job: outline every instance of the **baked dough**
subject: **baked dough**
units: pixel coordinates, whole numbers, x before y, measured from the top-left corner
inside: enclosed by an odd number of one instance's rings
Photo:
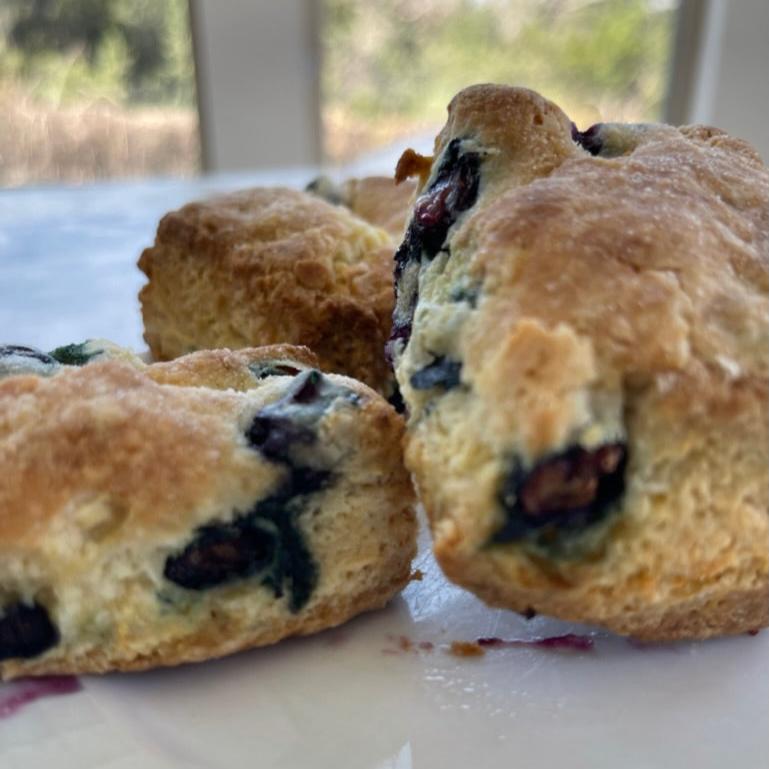
[[[315,357],[306,349],[284,346],[257,349],[204,351],[149,367],[137,357],[101,342],[54,353],[88,365],[61,365],[55,357],[26,348],[0,349],[0,362],[15,356],[14,371],[0,378],[0,474],[7,482],[0,484],[0,677],[142,669],[207,659],[334,626],[363,611],[383,606],[407,581],[416,541],[411,485],[401,462],[402,421],[377,393],[353,379],[319,373]]]
[[[346,206],[355,214],[373,225],[385,230],[398,242],[402,237],[409,219],[416,186],[413,181],[403,180],[397,185],[392,177],[372,176],[347,179],[339,185],[327,176],[320,176],[307,185],[307,190],[334,204]]]
[[[496,606],[596,624],[644,639],[666,640],[740,633],[767,625],[769,618],[769,173],[751,146],[713,127],[603,124],[580,133],[558,107],[526,89],[487,85],[466,89],[453,98],[432,159],[405,153],[398,176],[420,175],[420,188],[409,230],[396,257],[397,303],[389,350],[409,413],[406,460],[430,519],[436,557],[449,578]]]
[[[382,352],[390,326],[393,302],[392,269],[393,241],[385,231],[372,226],[345,209],[306,192],[282,188],[257,188],[190,204],[162,217],[154,245],[143,252],[138,264],[149,280],[140,293],[146,340],[155,359],[168,360],[198,349],[233,348],[283,343],[309,346],[317,355],[322,369],[352,376],[385,393],[392,378]]]

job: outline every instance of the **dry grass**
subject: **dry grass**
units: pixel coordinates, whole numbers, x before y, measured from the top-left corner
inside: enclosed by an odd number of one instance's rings
[[[441,124],[434,121],[423,121],[395,116],[373,118],[368,120],[352,115],[343,108],[324,106],[322,116],[324,143],[324,151],[326,159],[334,163],[344,163],[356,158],[363,154],[421,134],[436,134]]]
[[[17,88],[0,86],[0,187],[46,182],[81,182],[115,177],[123,178],[159,175],[190,176],[198,172],[200,165],[200,147],[197,116],[194,111],[171,108],[127,108],[105,102],[58,107],[35,102]]]

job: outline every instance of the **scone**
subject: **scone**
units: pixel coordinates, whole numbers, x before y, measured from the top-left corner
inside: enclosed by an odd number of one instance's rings
[[[23,347],[0,349],[0,453],[0,677],[133,670],[202,660],[334,626],[365,610],[381,607],[407,582],[416,540],[411,488],[401,457],[402,421],[378,394],[353,379],[320,373],[310,351],[292,346],[198,352],[169,363],[146,365],[138,357],[95,343],[68,351],[85,366],[61,365],[53,356]]]
[[[393,304],[391,265],[393,246],[390,236],[346,210],[308,193],[284,188],[258,188],[187,205],[161,219],[154,245],[143,252],[138,264],[150,280],[140,293],[146,340],[155,359],[168,360],[197,349],[232,348],[284,343],[309,346],[317,355],[322,369],[352,376],[385,393],[391,376],[383,355]]]
[[[398,242],[402,237],[409,220],[416,186],[413,181],[403,180],[398,185],[391,177],[373,176],[347,179],[339,185],[327,176],[320,176],[307,185],[307,190],[335,204],[345,206],[358,216],[370,223],[385,230]]]
[[[418,174],[422,183],[409,230],[396,258],[397,303],[389,348],[409,414],[406,460],[430,519],[436,557],[449,577],[492,605],[596,624],[644,639],[698,638],[749,631],[767,625],[769,606],[769,172],[749,145],[714,128],[607,124],[579,133],[556,105],[525,89],[486,85],[465,89],[453,99],[432,160],[408,152],[400,162],[399,175]]]

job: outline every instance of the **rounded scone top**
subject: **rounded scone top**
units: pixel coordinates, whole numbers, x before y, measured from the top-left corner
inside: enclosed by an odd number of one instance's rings
[[[494,603],[524,610],[528,605],[559,616],[609,622],[615,629],[648,599],[662,606],[672,595],[721,581],[717,591],[767,596],[769,471],[767,424],[769,361],[769,172],[749,145],[713,128],[604,124],[579,133],[559,108],[528,90],[485,85],[467,89],[454,97],[431,164],[406,156],[405,168],[422,176],[414,216],[396,265],[398,285],[391,351],[410,416],[407,460],[432,521],[436,553],[448,574]]]
[[[380,388],[388,376],[381,352],[387,333],[392,305],[391,238],[385,231],[372,226],[343,207],[330,204],[313,194],[285,188],[255,188],[187,205],[162,217],[154,245],[143,252],[138,264],[150,280],[140,293],[147,342],[155,358],[166,360],[198,349],[235,348],[283,343],[306,345],[315,351],[324,370],[341,372]]]

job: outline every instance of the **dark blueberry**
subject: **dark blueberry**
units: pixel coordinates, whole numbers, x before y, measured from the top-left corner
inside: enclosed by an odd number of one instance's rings
[[[603,142],[601,138],[602,123],[595,124],[583,132],[578,131],[575,124],[572,123],[571,131],[572,139],[592,155],[596,156],[600,154],[603,148]]]
[[[321,388],[324,382],[324,378],[321,372],[313,369],[306,372],[292,387],[286,398],[287,402],[305,404],[310,403],[318,399],[321,393]]]
[[[477,198],[480,179],[480,154],[473,152],[461,152],[461,139],[454,139],[448,145],[433,182],[425,193],[416,200],[411,226],[422,245],[422,251],[429,257],[435,256],[444,244],[449,229],[456,220],[459,214],[472,207]]]
[[[1,610],[0,621],[0,661],[11,658],[31,658],[39,655],[56,645],[60,637],[45,608],[37,603],[31,605],[20,602],[5,607]]]
[[[192,542],[179,553],[168,557],[163,575],[176,584],[191,590],[204,590],[237,580],[256,576],[280,598],[287,589],[291,611],[298,611],[305,605],[317,583],[318,570],[297,523],[310,495],[327,487],[333,478],[329,472],[310,468],[295,468],[290,472],[289,479],[272,495],[258,502],[247,514],[237,516],[231,523],[212,524],[199,528]]]
[[[418,299],[418,266],[424,257],[432,260],[440,251],[447,250],[445,243],[448,231],[459,215],[474,205],[479,191],[481,155],[476,152],[462,152],[462,139],[454,139],[447,146],[433,181],[424,193],[416,200],[413,216],[402,243],[396,253],[394,272],[396,295],[396,304],[393,317],[393,326],[387,350],[388,359],[392,362],[394,358],[410,338],[411,326]],[[416,274],[405,275],[408,269],[416,270]]]
[[[249,369],[256,379],[262,379],[274,376],[296,376],[301,372],[301,368],[294,365],[290,362],[282,361],[262,361],[249,364]]]
[[[433,362],[413,374],[410,379],[411,386],[417,390],[425,390],[439,387],[445,390],[453,389],[459,385],[462,366],[461,362],[441,356],[436,358]]]
[[[253,418],[246,435],[250,444],[261,451],[263,455],[269,459],[280,461],[288,461],[290,453],[297,444],[309,445],[315,441],[316,435],[312,428],[294,421],[290,417],[266,413],[268,409],[264,409]]]
[[[86,364],[95,356],[104,351],[100,350],[87,351],[88,342],[79,344],[72,344],[56,348],[50,352],[50,356],[57,360],[60,364],[75,366],[82,366]]]
[[[603,519],[624,492],[624,478],[627,461],[627,446],[622,443],[610,443],[591,450],[576,446],[543,460],[527,471],[516,461],[504,481],[499,498],[506,515],[506,522],[494,537],[494,542],[507,542],[533,535],[540,544],[551,544],[563,533],[576,533]]]
[[[387,399],[389,404],[393,407],[398,414],[406,414],[406,405],[400,389],[396,381],[393,386],[393,390]]]
[[[250,444],[261,451],[270,460],[293,463],[293,452],[297,447],[311,444],[316,440],[318,423],[327,409],[336,399],[341,398],[348,404],[357,405],[360,398],[350,389],[333,384],[318,371],[310,369],[297,375],[283,398],[261,409],[254,417],[246,432],[246,436]]]
[[[163,576],[182,587],[193,590],[203,590],[235,579],[249,577],[263,570],[272,563],[275,557],[277,532],[256,526],[247,526],[239,522],[230,524],[210,525],[200,528],[196,537],[182,552],[167,559]]]
[[[392,327],[391,334],[385,346],[385,357],[390,366],[394,366],[396,359],[400,352],[409,341],[413,328],[411,320],[408,322],[402,323],[398,321],[394,322]],[[412,316],[416,305],[416,297],[413,303],[414,307],[408,308]]]
[[[0,345],[0,359],[8,357],[19,358],[25,358],[35,360],[45,364],[54,364],[55,360],[49,355],[36,348],[14,345]]]
[[[56,372],[60,364],[53,358],[40,350],[29,347],[13,345],[1,345],[0,350],[0,378],[5,376],[26,375],[49,376]]]

